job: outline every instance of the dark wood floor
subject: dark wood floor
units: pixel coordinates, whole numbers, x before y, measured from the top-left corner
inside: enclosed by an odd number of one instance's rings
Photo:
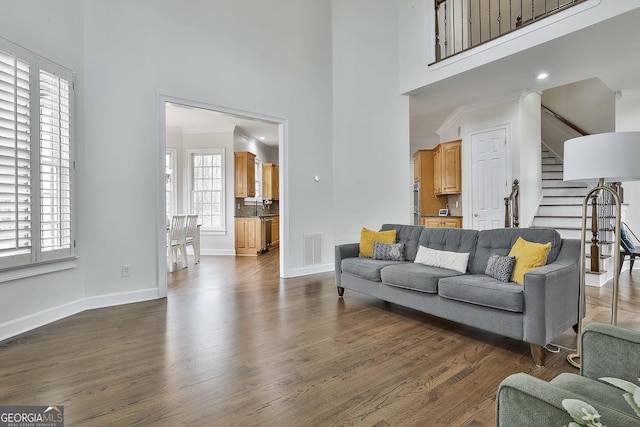
[[[0,343],[0,405],[64,405],[67,426],[180,426],[489,426],[495,424],[495,396],[499,382],[514,372],[526,372],[547,380],[562,372],[577,372],[565,361],[568,351],[548,355],[545,368],[533,365],[528,345],[346,291],[344,300],[337,297],[332,272],[287,280],[279,279],[277,251],[257,258],[203,257],[201,264],[169,275],[169,295],[166,299],[84,312]],[[640,272],[634,281],[626,271],[622,275],[619,325],[640,330]],[[588,288],[588,321],[609,321],[610,288]],[[575,333],[567,331],[555,341],[566,347],[575,347]]]

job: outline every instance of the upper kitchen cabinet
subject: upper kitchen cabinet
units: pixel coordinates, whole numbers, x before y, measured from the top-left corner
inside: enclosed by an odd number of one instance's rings
[[[435,147],[434,152],[434,188],[435,194],[440,195],[460,194],[462,189],[461,170],[461,140],[442,143]]]
[[[272,163],[264,163],[262,166],[262,186],[263,198],[270,200],[279,200],[279,167]]]
[[[255,197],[255,155],[249,152],[243,151],[245,152],[235,152],[235,186],[235,198]]]

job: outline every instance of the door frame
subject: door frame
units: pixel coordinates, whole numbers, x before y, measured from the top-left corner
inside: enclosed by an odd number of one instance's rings
[[[166,123],[165,112],[165,103],[174,103],[248,118],[270,122],[278,125],[279,131],[279,150],[278,154],[280,167],[279,171],[280,193],[279,208],[280,224],[280,246],[279,269],[280,277],[287,277],[288,265],[288,217],[289,207],[288,169],[287,165],[288,153],[288,123],[287,119],[220,106],[158,93],[157,98],[158,135],[157,142],[157,192],[156,223],[157,235],[156,240],[157,270],[158,298],[164,298],[168,295],[167,282],[166,252],[165,183]],[[226,230],[230,233],[235,233],[232,223]],[[226,221],[232,221],[229,217]]]
[[[474,210],[473,201],[473,180],[476,178],[475,173],[473,154],[471,142],[474,135],[501,130],[504,129],[506,142],[505,147],[505,159],[507,187],[510,188],[508,183],[512,182],[511,142],[511,126],[507,123],[490,127],[469,131],[463,141],[462,148],[464,153],[468,153],[468,155],[463,155],[463,171],[469,171],[469,173],[463,173],[463,228],[473,229],[473,214]]]

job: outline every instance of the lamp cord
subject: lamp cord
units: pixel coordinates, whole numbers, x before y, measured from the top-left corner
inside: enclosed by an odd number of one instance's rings
[[[553,353],[558,353],[562,350],[565,350],[571,352],[576,352],[576,349],[574,349],[562,346],[557,344],[551,343],[549,343],[544,347],[548,352]]]

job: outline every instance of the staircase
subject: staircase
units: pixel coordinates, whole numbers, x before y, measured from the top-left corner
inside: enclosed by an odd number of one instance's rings
[[[532,227],[555,228],[563,238],[572,239],[580,239],[582,226],[582,208],[584,197],[589,190],[586,184],[567,182],[563,182],[563,162],[543,145],[542,150],[542,198],[537,214],[533,219]],[[613,276],[613,258],[609,255],[601,255],[600,273],[591,273],[587,271],[586,285],[602,287]],[[587,228],[587,247],[585,251],[587,257],[585,265],[588,270],[590,266],[589,251],[591,235],[590,227],[591,223],[590,207],[589,206]],[[598,236],[601,240],[601,254],[610,253],[610,244],[604,236]]]

